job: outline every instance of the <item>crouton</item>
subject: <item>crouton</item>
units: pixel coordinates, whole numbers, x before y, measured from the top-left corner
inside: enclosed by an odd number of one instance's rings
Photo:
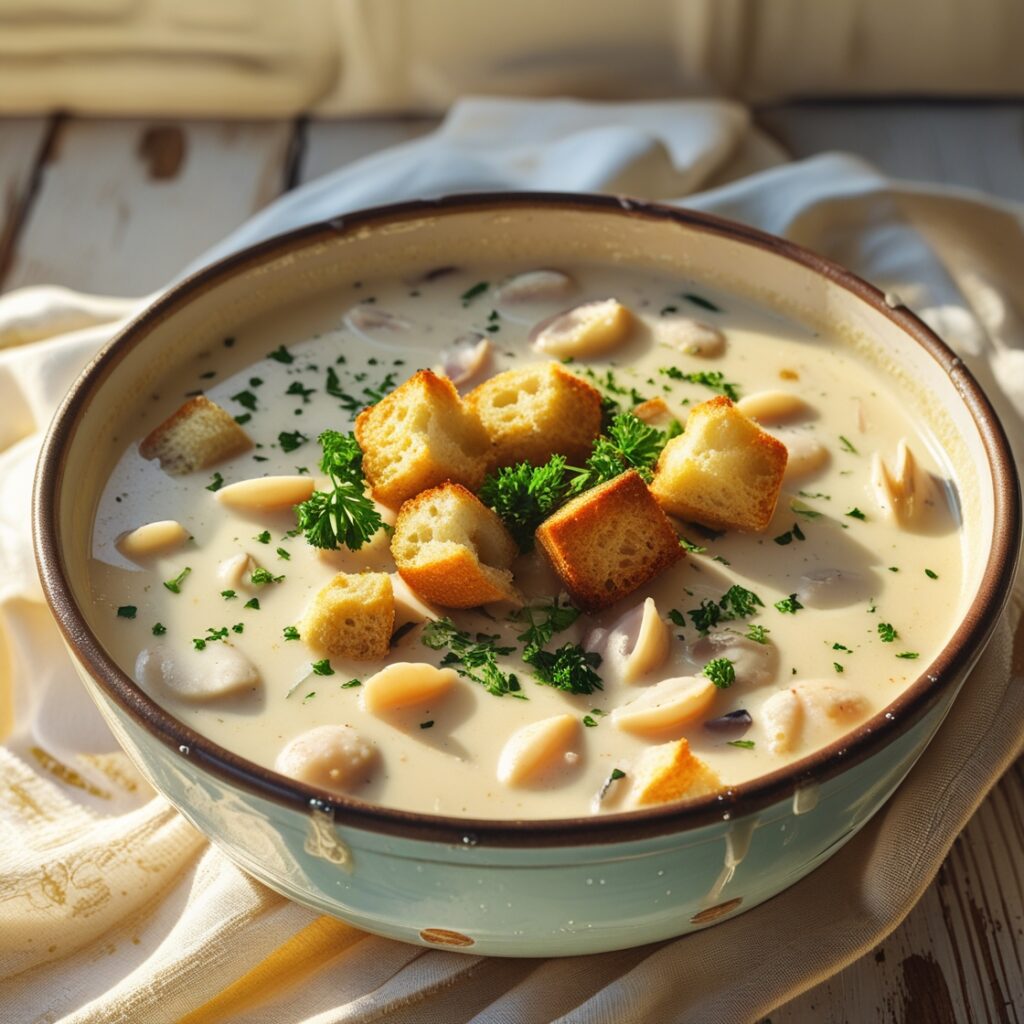
[[[383,503],[395,507],[424,490],[448,480],[476,489],[483,482],[491,446],[477,414],[463,403],[452,382],[427,370],[420,370],[379,402],[360,413],[355,422],[355,435],[363,451],[363,471],[372,488],[374,497]]]
[[[502,372],[482,383],[467,395],[466,401],[479,417],[492,443],[490,469],[509,466],[524,461],[540,466],[556,453],[564,455],[572,463],[582,465],[589,455],[601,425],[601,395],[596,389],[554,361]]]
[[[422,599],[444,607],[466,608],[497,601],[523,602],[512,581],[511,565],[518,554],[517,545],[496,514],[465,488],[456,483],[446,483],[422,493],[402,505],[395,526],[391,547],[399,574]]]
[[[338,573],[314,598],[297,625],[301,640],[313,647],[328,654],[360,661],[376,660],[387,655],[395,621],[395,611],[390,575],[368,572],[357,574]]]
[[[636,471],[631,470],[576,497],[542,523],[536,533],[536,538],[577,605],[589,612],[613,604],[683,557],[683,552],[673,527]]]
[[[706,763],[692,753],[685,737],[671,742],[647,748],[639,757],[628,774],[632,781],[628,801],[633,806],[640,807],[688,798],[693,798],[717,792],[723,787],[722,780]]]
[[[173,414],[148,434],[139,445],[140,454],[146,459],[158,459],[163,470],[171,475],[180,475],[210,466],[247,450],[253,445],[251,439],[227,411],[202,394],[189,399]]]
[[[683,435],[669,441],[659,458],[651,490],[661,507],[671,514],[717,529],[764,530],[772,518],[781,488],[788,457],[786,446],[758,427],[754,421],[740,412],[727,397],[720,396],[695,406],[690,412]]]

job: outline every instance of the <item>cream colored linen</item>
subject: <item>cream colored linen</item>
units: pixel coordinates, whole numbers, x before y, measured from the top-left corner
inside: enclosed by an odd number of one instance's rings
[[[272,1024],[348,1021],[613,1022],[752,1020],[843,967],[887,935],[916,902],[976,806],[1021,749],[1024,718],[1024,599],[1017,593],[991,645],[937,737],[895,797],[853,841],[823,867],[770,903],[699,934],[643,949],[565,960],[501,961],[413,947],[371,936],[291,904],[240,873],[149,789],[115,746],[62,653],[35,577],[28,536],[28,492],[42,431],[71,379],[116,327],[123,305],[28,289],[0,298],[0,737],[0,1020],[23,1022],[245,1022]],[[828,156],[769,169],[690,198],[688,203],[765,227],[834,256],[905,299],[942,331],[989,390],[1022,457],[1024,453],[1024,290],[1015,274],[1024,261],[1024,216],[1020,209],[963,192],[902,188],[848,157]],[[367,159],[283,198],[216,248],[216,256],[295,224],[370,203],[475,187],[593,188],[626,182],[637,195],[677,195],[730,178],[756,154],[770,164],[779,157],[750,134],[746,112],[729,104],[584,105],[565,102],[464,101],[434,136]]]
[[[525,96],[568,94],[595,98],[717,94],[761,102],[790,97],[837,95],[1008,95],[1024,93],[1024,67],[1017,44],[1024,32],[1024,8],[1014,0],[827,0],[635,0],[620,4],[577,0],[520,0],[510,3],[453,0],[61,0],[0,0],[0,111],[20,113],[66,109],[79,112],[147,116],[280,116],[311,111],[321,116],[371,112],[442,111],[459,96],[476,91]]]

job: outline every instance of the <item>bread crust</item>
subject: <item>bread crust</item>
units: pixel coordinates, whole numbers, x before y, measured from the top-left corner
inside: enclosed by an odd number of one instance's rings
[[[159,459],[162,470],[173,475],[179,475],[210,466],[248,450],[252,445],[251,439],[228,412],[204,395],[198,395],[189,399],[170,416],[151,431],[139,444],[139,452],[145,459]]]
[[[703,761],[693,754],[686,739],[681,738],[670,743],[647,749],[638,760],[633,771],[633,783],[630,794],[630,803],[639,807],[696,797],[716,792],[724,787],[720,777]]]
[[[390,576],[386,573],[364,573],[354,574],[338,573],[315,596],[299,622],[298,628],[301,640],[318,650],[332,655],[360,661],[377,660],[387,655],[394,630],[395,610]]]
[[[541,524],[535,536],[576,604],[586,611],[594,611],[615,603],[684,557],[676,532],[638,473],[633,469],[573,499]]]

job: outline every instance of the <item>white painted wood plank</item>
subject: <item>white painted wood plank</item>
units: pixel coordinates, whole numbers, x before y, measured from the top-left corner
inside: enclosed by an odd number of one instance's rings
[[[282,190],[293,127],[291,122],[244,123],[68,120],[59,126],[34,202],[21,231],[4,285],[6,289],[34,283],[60,284],[89,292],[133,296],[154,290],[220,238],[277,195]]]
[[[304,183],[380,150],[421,136],[433,130],[440,121],[433,118],[395,118],[391,119],[354,119],[339,121],[311,121],[305,124],[303,154],[299,169],[299,183]]]
[[[0,281],[3,276],[3,269],[12,253],[19,227],[24,218],[29,200],[33,173],[43,154],[49,123],[45,118],[12,118],[0,120]]]
[[[970,104],[956,105],[895,103],[891,104],[801,104],[761,109],[756,121],[798,158],[833,149],[859,154],[889,175],[910,180],[939,182],[976,188],[1006,198],[1024,201],[1024,104]]]

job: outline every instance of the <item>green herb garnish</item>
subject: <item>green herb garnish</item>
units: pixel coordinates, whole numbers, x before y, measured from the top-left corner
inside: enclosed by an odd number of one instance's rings
[[[693,304],[701,308],[711,312],[722,312],[721,308],[710,300],[698,294],[692,293],[683,293],[682,297]]]
[[[740,400],[738,385],[726,381],[722,371],[705,371],[685,372],[674,366],[660,368],[659,372],[676,381],[683,381],[704,386],[717,393],[724,395],[734,402]]]
[[[294,357],[282,343],[278,348],[267,354],[268,358],[272,359],[283,364],[290,364],[294,361]]]
[[[329,676],[335,674],[329,659],[325,658],[312,663],[312,673],[319,676]]]
[[[585,651],[579,644],[572,643],[564,645],[553,652],[538,650],[527,660],[533,669],[537,682],[574,694],[588,694],[603,688],[603,682],[595,670],[601,663],[601,656],[594,652]]]
[[[500,516],[522,552],[529,552],[534,546],[534,535],[538,526],[556,510],[565,499],[567,474],[565,458],[555,454],[545,465],[537,467],[525,462],[499,470],[498,474],[487,476],[479,492],[480,499]]]
[[[296,626],[291,625],[283,628],[283,637],[285,641],[300,640],[300,635]]]
[[[460,297],[463,307],[467,307],[473,299],[486,292],[489,287],[489,282],[485,281],[480,281],[465,291]]]
[[[277,547],[276,553],[280,559],[286,560],[290,560],[291,556],[289,552],[285,549],[281,547]]]
[[[265,544],[269,544],[271,539],[271,535],[269,531],[265,530],[253,538],[260,543]]]
[[[737,740],[727,741],[727,745],[741,749],[755,749],[755,741],[739,739]]]
[[[352,678],[346,682],[341,684],[341,688],[347,689],[359,687],[363,684],[358,678]]]
[[[839,435],[839,440],[841,448],[848,453],[859,454],[859,453],[855,446],[843,435]]]
[[[260,610],[260,604],[258,598],[254,597],[245,603],[244,607],[248,609]]]
[[[883,622],[879,622],[877,626],[877,631],[882,642],[887,643],[893,642],[899,635],[897,631],[891,623]]]
[[[262,567],[258,567],[252,571],[250,579],[253,584],[257,585],[276,584],[286,579],[284,575],[275,576],[268,570]]]
[[[858,507],[853,507],[846,511],[845,515],[862,521],[866,521],[867,517]]]
[[[933,580],[938,579],[938,574],[932,570],[927,568],[923,571],[928,578]]]
[[[181,586],[183,582],[192,571],[190,567],[185,567],[177,576],[170,580],[163,582],[163,586],[169,591],[175,594],[180,594],[181,590]]]
[[[736,680],[734,663],[728,658],[721,657],[709,661],[702,670],[702,674],[712,682],[717,688],[722,689],[730,687]]]
[[[577,473],[570,486],[571,493],[576,494],[613,479],[628,469],[635,469],[646,482],[652,479],[654,465],[667,441],[666,434],[646,424],[629,411],[614,416],[605,434],[597,439],[583,471]]]
[[[291,432],[280,432],[278,435],[278,442],[283,453],[289,453],[297,449],[310,439],[305,435],[299,431],[293,431]]]
[[[217,471],[215,471],[212,477],[210,484],[206,485],[206,489],[213,492],[217,491],[223,486],[224,480],[223,476]]]
[[[738,585],[732,585],[719,601],[719,605],[726,620],[747,618],[757,613],[757,607],[764,607],[763,601],[753,592]]]
[[[684,537],[679,538],[680,546],[689,553],[700,554],[707,552],[707,547],[696,544]]]
[[[497,658],[513,653],[515,648],[497,645],[499,637],[480,633],[473,636],[459,629],[447,618],[429,621],[424,628],[420,639],[423,644],[433,650],[449,649],[441,661],[442,666],[453,667],[458,674],[482,685],[490,693],[497,696],[511,695],[526,700],[515,673],[504,672],[498,667]]]
[[[743,635],[748,639],[761,645],[769,643],[768,636],[770,629],[764,626],[755,624],[751,624],[748,628],[747,632]]]
[[[906,651],[897,654],[896,657],[902,659],[913,660],[919,658],[919,652],[914,652]]]
[[[118,606],[116,613],[117,617],[128,619],[136,619],[137,607],[135,606],[125,605],[127,606]]]
[[[796,614],[796,612],[804,607],[799,601],[795,593],[775,603],[774,606],[780,613]]]

